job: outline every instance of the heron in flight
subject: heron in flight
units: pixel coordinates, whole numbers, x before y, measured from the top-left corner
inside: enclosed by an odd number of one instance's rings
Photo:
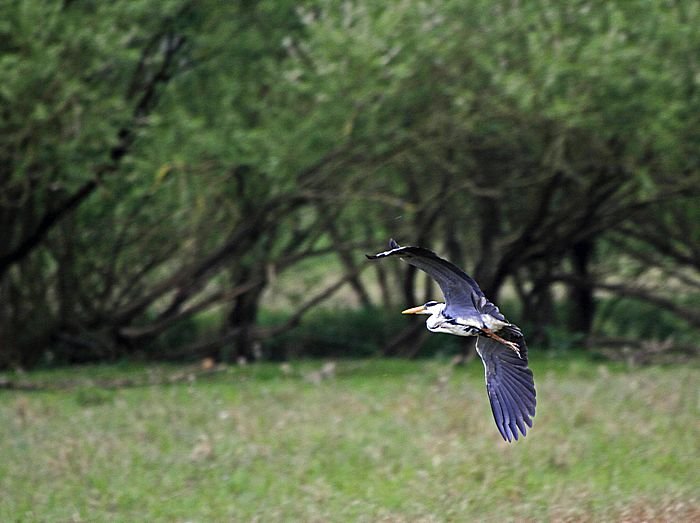
[[[487,390],[495,422],[502,437],[509,442],[519,437],[519,432],[525,436],[535,414],[536,396],[532,371],[528,367],[527,348],[521,329],[508,321],[495,305],[488,300],[476,282],[458,267],[425,248],[412,246],[401,246],[392,239],[388,250],[374,255],[366,255],[370,260],[396,256],[430,275],[438,283],[446,302],[429,301],[422,305],[404,310],[403,314],[429,314],[426,324],[428,330],[462,336],[477,336],[476,349],[484,364]]]

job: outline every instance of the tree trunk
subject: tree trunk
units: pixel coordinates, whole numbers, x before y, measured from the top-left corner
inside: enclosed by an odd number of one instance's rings
[[[527,305],[523,315],[525,322],[530,324],[534,327],[528,339],[533,343],[542,343],[547,341],[547,327],[552,324],[554,317],[554,304],[551,287],[552,283],[552,269],[549,262],[532,268],[530,277],[533,282],[533,286],[529,293],[526,301]]]
[[[232,342],[221,347],[217,354],[211,355],[216,359],[227,362],[242,360],[251,361],[257,359],[255,343],[252,333],[257,321],[260,300],[264,286],[260,286],[236,298],[228,318],[228,329],[235,333]]]
[[[480,221],[479,230],[479,258],[474,270],[473,276],[487,297],[492,301],[497,301],[502,279],[496,280],[496,269],[498,265],[494,240],[501,235],[499,203],[496,198],[484,197],[479,199],[477,203]]]
[[[381,301],[382,305],[385,309],[390,310],[394,307],[394,300],[392,297],[393,289],[390,289],[387,272],[382,264],[378,263],[374,264],[377,277],[376,277],[381,293]]]
[[[572,308],[569,313],[568,326],[570,331],[584,333],[587,337],[591,332],[595,310],[593,287],[584,284],[590,280],[590,265],[594,252],[594,242],[589,239],[578,242],[573,246],[570,257],[572,264],[573,273],[578,283],[574,282],[569,287],[569,300]]]

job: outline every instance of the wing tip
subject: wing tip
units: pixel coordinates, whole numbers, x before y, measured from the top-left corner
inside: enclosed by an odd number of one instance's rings
[[[518,441],[520,437],[525,438],[533,426],[533,421],[531,416],[523,416],[512,421],[504,422],[502,426],[498,423],[496,423],[498,429],[501,435],[506,442],[511,443],[514,441]],[[511,426],[515,424],[515,427]]]
[[[514,408],[507,397],[496,391],[489,391],[489,396],[494,420],[497,428],[504,441],[511,443],[527,436],[528,428],[532,430],[534,413],[529,412],[530,409],[523,410],[519,408]]]
[[[378,253],[373,255],[369,254],[365,254],[367,259],[372,260],[379,258],[384,257],[391,255],[394,250],[401,248],[399,244],[392,238],[390,238],[389,243],[389,250]]]
[[[522,430],[512,430],[509,426],[503,427],[498,426],[498,429],[503,439],[509,444],[517,441],[521,438],[525,438],[527,435],[527,431],[523,432]]]

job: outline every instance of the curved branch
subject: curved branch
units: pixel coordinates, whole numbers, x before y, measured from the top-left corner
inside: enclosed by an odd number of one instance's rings
[[[253,329],[253,337],[257,339],[263,339],[280,334],[297,326],[300,322],[305,314],[313,308],[330,297],[353,278],[357,277],[362,271],[368,267],[368,264],[364,264],[351,273],[347,273],[335,283],[331,285],[309,299],[296,309],[295,313],[282,324],[270,327],[260,328]]]
[[[696,328],[700,328],[700,312],[691,308],[682,306],[675,301],[671,299],[654,294],[651,290],[638,287],[632,287],[621,284],[614,284],[598,282],[574,277],[569,275],[554,275],[550,281],[560,281],[583,286],[609,291],[621,297],[627,297],[645,301],[673,313]]]

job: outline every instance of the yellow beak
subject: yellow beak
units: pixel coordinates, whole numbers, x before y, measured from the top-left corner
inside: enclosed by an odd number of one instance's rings
[[[420,305],[412,308],[407,309],[402,311],[402,314],[419,314],[424,311],[425,311],[425,307],[424,305]]]

